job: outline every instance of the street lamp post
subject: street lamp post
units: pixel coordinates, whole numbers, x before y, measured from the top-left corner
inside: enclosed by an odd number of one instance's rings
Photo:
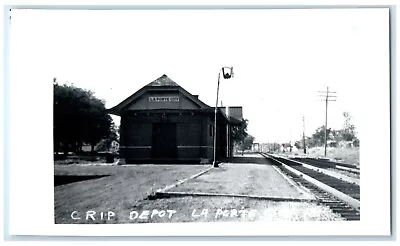
[[[222,67],[219,71],[218,76],[217,93],[216,98],[216,102],[214,114],[214,133],[213,158],[213,167],[219,167],[216,161],[216,153],[217,131],[217,117],[218,101],[219,91],[220,79],[221,71],[222,71],[224,79],[228,79],[233,77],[233,67]]]

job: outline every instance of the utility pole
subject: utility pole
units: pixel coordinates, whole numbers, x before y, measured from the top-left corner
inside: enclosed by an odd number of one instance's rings
[[[328,101],[336,101],[336,92],[330,91],[329,92],[329,87],[327,87],[326,91],[319,91],[317,92],[322,93],[318,96],[326,98],[322,101],[325,101],[326,103],[325,121],[325,148],[324,155],[326,158],[327,152],[327,127],[328,109]]]
[[[306,149],[305,134],[305,119],[303,115],[303,151],[305,155],[306,153]]]

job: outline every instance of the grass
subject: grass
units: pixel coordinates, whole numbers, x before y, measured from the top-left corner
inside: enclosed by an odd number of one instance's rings
[[[166,186],[204,170],[210,166],[196,165],[159,165],[155,166],[151,165],[123,166],[96,166],[74,165],[55,165],[55,176],[89,176],[110,175],[105,177],[67,184],[58,186],[54,188],[54,195],[55,223],[99,223],[99,221],[73,220],[70,215],[74,211],[78,211],[79,215],[85,217],[86,211],[96,211],[97,213],[111,211],[120,214],[130,211],[136,204],[158,189]],[[117,220],[112,222],[101,220],[101,223],[119,223]]]

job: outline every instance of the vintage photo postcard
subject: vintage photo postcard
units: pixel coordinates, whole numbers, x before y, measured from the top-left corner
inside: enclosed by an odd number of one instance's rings
[[[282,236],[327,235],[390,235],[390,25],[388,8],[241,9],[237,8],[197,9],[193,8],[103,9],[26,9],[12,8],[9,13],[10,111],[10,144],[12,152],[9,164],[10,178],[10,231],[18,235],[141,236],[191,235]],[[28,223],[21,212],[27,206],[41,220]]]

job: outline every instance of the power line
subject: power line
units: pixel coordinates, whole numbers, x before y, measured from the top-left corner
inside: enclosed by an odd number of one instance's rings
[[[325,146],[324,155],[326,158],[327,152],[327,127],[328,109],[328,102],[331,101],[336,101],[337,96],[336,95],[337,92],[331,91],[329,91],[329,87],[327,87],[326,91],[317,91],[322,94],[318,95],[320,97],[324,97],[325,99],[320,101],[325,101],[326,105],[325,120]]]

